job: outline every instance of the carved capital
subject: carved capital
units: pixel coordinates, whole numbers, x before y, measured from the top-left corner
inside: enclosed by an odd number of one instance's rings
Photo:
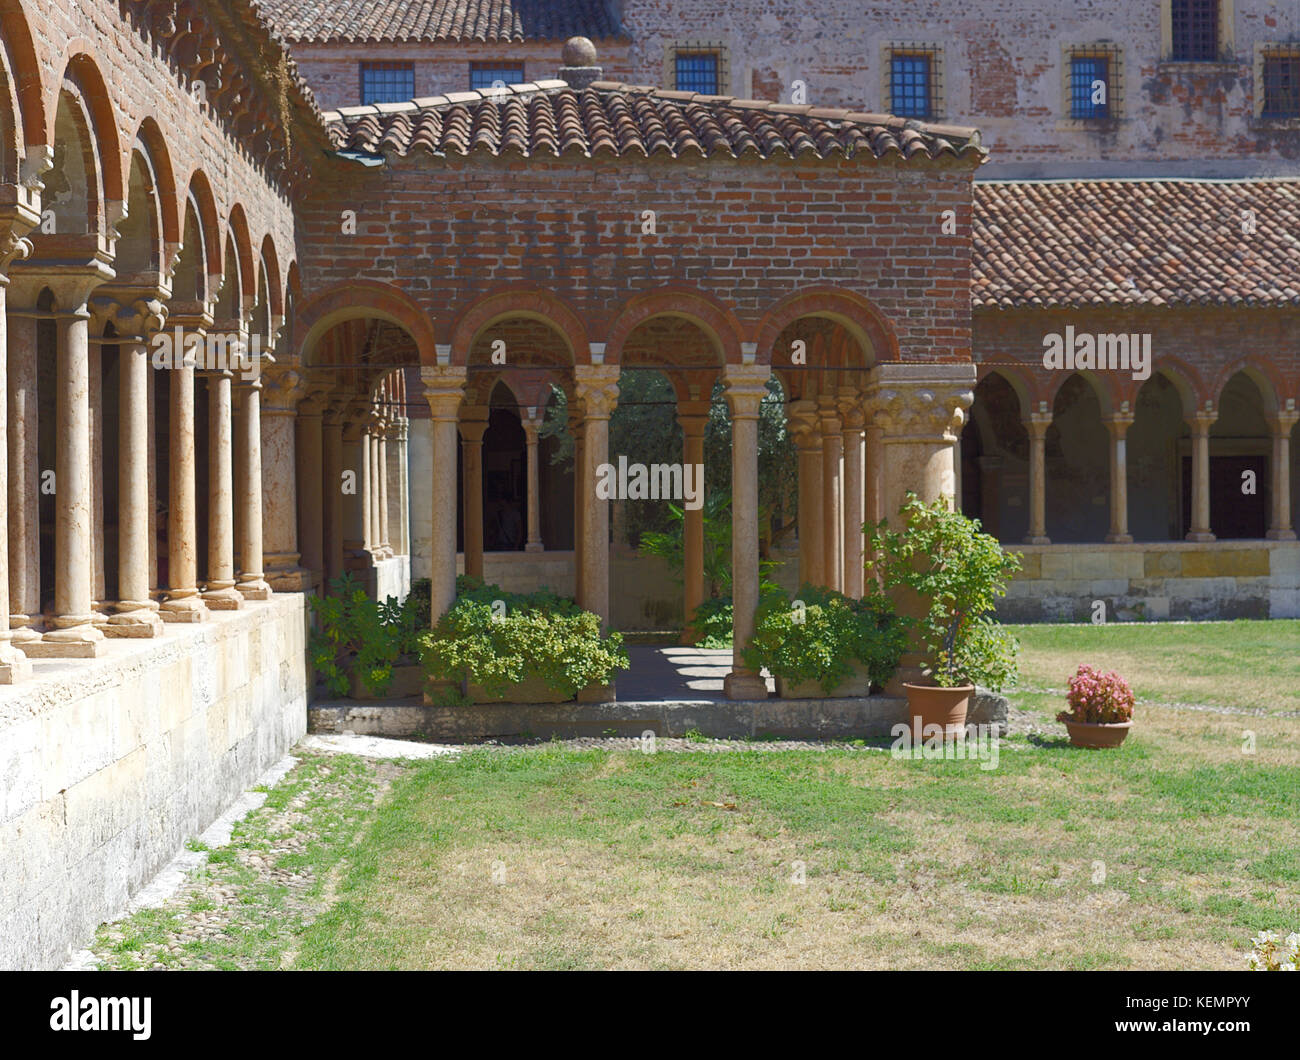
[[[421,380],[424,386],[426,399],[430,407],[432,419],[436,421],[456,423],[460,406],[463,399],[466,380],[466,368],[459,366],[442,365],[432,366],[421,366]]]
[[[723,377],[727,399],[733,419],[757,419],[760,402],[768,395],[767,383],[772,371],[768,365],[727,365],[724,369]]]
[[[593,365],[575,367],[574,372],[577,398],[583,406],[586,419],[608,419],[617,405],[619,368],[615,366]]]
[[[806,398],[790,403],[787,408],[787,417],[790,430],[799,449],[810,450],[820,450],[822,445],[820,429],[820,415],[815,401]]]
[[[889,436],[940,440],[955,442],[966,419],[966,411],[974,401],[974,390],[960,385],[915,386],[882,386],[871,393],[864,406],[871,425],[881,429]]]

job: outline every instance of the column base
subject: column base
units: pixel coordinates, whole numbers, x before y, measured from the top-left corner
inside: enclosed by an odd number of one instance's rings
[[[530,542],[525,545],[524,551],[527,553],[541,553],[545,551],[544,543],[539,542]]]
[[[1134,539],[1130,534],[1108,534],[1105,538],[1105,543],[1124,544],[1133,543]]]
[[[19,646],[41,640],[41,632],[30,624],[33,620],[30,615],[10,615],[11,630],[9,639],[15,646]]]
[[[1206,543],[1218,540],[1213,533],[1206,531],[1191,531],[1185,536],[1185,540],[1192,542]]]
[[[766,681],[759,675],[745,670],[733,670],[724,678],[724,693],[731,700],[765,700],[769,697]]]
[[[169,598],[160,604],[160,616],[164,622],[185,623],[195,623],[207,619],[207,607],[197,593],[192,593],[185,596]]]
[[[1286,530],[1269,530],[1266,534],[1266,539],[1278,541],[1293,541],[1297,540],[1297,535],[1294,530],[1288,529]]]
[[[1046,545],[1051,544],[1050,538],[1044,535],[1027,535],[1023,540],[1023,544],[1038,545]]]
[[[259,574],[246,581],[239,582],[234,588],[247,600],[269,600],[272,594],[271,586]]]
[[[244,597],[236,590],[233,583],[216,583],[218,587],[204,591],[201,595],[204,602],[210,610],[219,611],[237,610],[243,607]]]
[[[164,629],[163,622],[158,613],[158,605],[154,602],[121,601],[118,605],[119,610],[109,617],[102,630],[106,636],[116,638],[140,638],[144,639],[162,636]]]
[[[311,572],[301,568],[292,570],[278,571],[267,571],[266,580],[270,588],[275,592],[303,592],[311,588],[314,583]]]
[[[92,625],[88,616],[65,617],[55,617],[53,623],[60,627],[46,632],[40,639],[21,646],[23,650],[30,658],[96,658],[102,656],[107,649],[104,634]]]
[[[12,645],[0,633],[0,685],[17,683],[30,677],[32,673],[32,666],[26,654]]]

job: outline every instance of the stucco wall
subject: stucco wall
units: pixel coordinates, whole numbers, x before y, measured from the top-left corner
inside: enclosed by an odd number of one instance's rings
[[[112,640],[109,654],[99,660],[35,661],[32,681],[0,688],[0,968],[58,968],[100,923],[123,910],[127,902],[185,843],[213,821],[305,732],[307,699],[305,597],[287,593],[195,625],[168,625],[166,637],[156,641]]]

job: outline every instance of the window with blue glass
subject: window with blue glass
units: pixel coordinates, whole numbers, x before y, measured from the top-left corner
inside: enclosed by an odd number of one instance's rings
[[[890,106],[892,113],[898,116],[919,119],[928,119],[934,117],[933,56],[925,54],[895,54],[890,59]]]
[[[470,90],[487,90],[498,82],[508,85],[524,83],[524,67],[523,63],[471,62],[470,67]]]
[[[1105,119],[1109,117],[1110,76],[1109,61],[1105,56],[1077,56],[1070,59],[1070,118],[1082,120]]]
[[[680,91],[714,95],[720,94],[720,57],[716,51],[676,51],[675,60],[675,89]]]
[[[409,101],[415,96],[414,69],[413,63],[395,62],[365,62],[360,65],[361,99],[362,105]]]

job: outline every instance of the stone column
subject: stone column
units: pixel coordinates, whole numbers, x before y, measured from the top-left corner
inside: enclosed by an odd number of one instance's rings
[[[1106,538],[1107,543],[1128,544],[1134,540],[1128,531],[1126,433],[1134,421],[1134,415],[1128,410],[1126,401],[1122,411],[1106,419],[1105,424],[1110,436],[1110,531]]]
[[[1273,446],[1272,470],[1273,474],[1272,509],[1268,539],[1286,541],[1296,540],[1297,535],[1292,527],[1290,482],[1291,474],[1290,436],[1293,428],[1300,419],[1300,412],[1294,408],[1294,400],[1288,400],[1288,407],[1278,412],[1270,421]]]
[[[463,398],[466,373],[465,368],[446,366],[421,366],[421,377],[431,412],[432,460],[432,522],[430,539],[431,587],[431,617],[434,625],[455,602],[456,564],[456,520],[457,432],[460,406]]]
[[[397,508],[398,522],[398,554],[409,556],[411,551],[410,540],[409,465],[408,447],[409,419],[403,415],[397,417],[392,427],[396,447],[398,502]]]
[[[204,373],[208,388],[208,487],[208,545],[206,586],[202,596],[208,607],[214,610],[236,610],[242,606],[243,598],[236,588],[234,560],[234,516],[232,371],[226,369]]]
[[[323,555],[326,584],[341,576],[344,570],[343,510],[343,414],[347,403],[335,400],[326,411],[323,422],[322,461],[323,520]]]
[[[295,462],[298,483],[297,500],[298,541],[301,567],[309,573],[310,583],[315,585],[324,569],[322,417],[328,397],[323,389],[313,386],[309,394],[298,404],[295,428]]]
[[[530,409],[528,416],[522,419],[522,425],[525,433],[527,457],[527,539],[524,552],[537,553],[544,551],[544,546],[540,532],[540,490],[539,439],[538,432],[543,420],[536,410]]]
[[[310,586],[310,576],[299,564],[300,556],[297,533],[297,467],[295,418],[298,404],[308,392],[301,369],[286,363],[276,363],[265,367],[262,374],[261,416],[262,498],[265,580],[274,591],[300,592]]]
[[[977,370],[973,364],[906,364],[890,362],[871,370],[866,409],[882,432],[884,482],[881,496],[890,527],[897,530],[902,525],[898,512],[910,491],[926,504],[944,498],[952,505],[954,496],[954,443],[973,401]],[[903,694],[902,683],[921,679],[920,657],[914,652],[905,653],[896,677],[886,686],[889,695]],[[918,617],[929,605],[907,590],[895,595],[895,605],[903,616]]]
[[[808,398],[791,403],[788,410],[788,420],[798,452],[798,522],[800,585],[822,586],[825,582],[823,559],[825,545],[823,499],[822,440],[816,403]]]
[[[759,594],[758,461],[758,427],[759,405],[768,392],[766,385],[771,369],[765,365],[727,365],[723,374],[732,421],[732,538],[733,666],[724,683],[725,694],[732,700],[761,700],[767,697],[766,682],[760,674],[746,664],[742,653],[753,637]]]
[[[381,546],[385,559],[393,558],[394,552],[392,545],[389,506],[389,491],[390,471],[388,457],[387,439],[390,423],[386,413],[380,420],[377,436],[376,466],[378,470],[377,481],[377,492]]]
[[[703,507],[685,509],[683,515],[683,563],[685,620],[689,624],[695,612],[706,599],[704,571],[704,528]],[[688,467],[704,467],[704,436],[708,421],[709,401],[678,402],[677,416],[683,435],[684,476]],[[685,632],[685,642],[694,642],[689,629]],[[701,491],[703,484],[702,476],[699,480]]]
[[[362,421],[364,407],[354,400],[344,411],[343,452],[343,470],[352,472],[351,493],[340,493],[343,500],[343,527],[344,571],[362,571],[370,564],[367,550],[366,473],[365,469],[368,446]]]
[[[0,503],[6,510],[0,512],[0,590],[0,684],[13,684],[31,676],[31,664],[26,655],[13,645],[10,629],[10,614],[11,610],[8,503],[9,496],[8,451],[6,446],[0,444]],[[6,329],[7,318],[5,301],[9,279],[0,271],[0,437],[8,435],[8,353]],[[0,243],[6,252],[0,252],[0,267],[7,268],[14,254],[30,248],[10,226]]]
[[[387,559],[380,502],[383,473],[379,459],[382,425],[378,412],[372,412],[372,424],[368,435],[369,457],[369,477],[370,491],[369,498],[372,550],[372,556],[376,562]]]
[[[7,457],[10,472],[8,484],[8,507],[9,617],[13,640],[17,645],[39,640],[41,634],[32,626],[41,616],[39,497],[40,469],[38,464],[39,414],[37,380],[37,316],[8,314],[8,409]]]
[[[263,490],[261,405],[263,386],[261,376],[263,358],[258,354],[251,370],[240,379],[241,412],[236,442],[239,474],[235,486],[235,502],[241,512],[240,525],[242,532],[239,576],[235,588],[246,600],[265,600],[271,597],[271,588],[265,579],[264,569]]]
[[[150,567],[152,523],[150,505],[153,465],[150,459],[150,432],[149,399],[152,381],[149,337],[163,327],[167,312],[160,299],[162,292],[149,292],[132,301],[114,301],[104,307],[119,337],[118,573],[118,601],[103,630],[110,637],[149,638],[162,635],[163,624],[150,592],[154,578]]]
[[[587,506],[583,491],[586,473],[585,456],[585,420],[581,402],[575,397],[570,401],[568,427],[574,442],[574,593],[578,606],[584,606],[584,583],[582,575],[585,565],[585,543],[584,522]]]
[[[1193,452],[1191,517],[1192,523],[1185,540],[1197,542],[1211,542],[1215,540],[1210,521],[1210,471],[1209,432],[1218,415],[1208,403],[1206,408],[1193,414],[1190,421]]]
[[[576,484],[583,510],[583,565],[577,571],[578,579],[583,586],[582,607],[601,616],[603,630],[607,630],[611,616],[609,593],[609,500],[597,498],[595,486],[598,468],[609,461],[608,448],[609,419],[617,403],[619,367],[611,365],[580,365],[575,368],[576,391],[584,409],[584,463],[582,476]]]
[[[1053,414],[1047,409],[1046,402],[1040,402],[1039,411],[1031,413],[1030,418],[1024,421],[1030,440],[1029,481],[1030,491],[1029,532],[1023,541],[1027,544],[1040,545],[1051,544],[1046,532],[1046,475],[1045,444],[1046,434],[1053,420]]]
[[[843,492],[843,593],[854,598],[862,598],[864,582],[865,544],[863,529],[865,518],[865,488],[864,484],[865,444],[864,427],[865,419],[862,407],[862,395],[854,388],[841,388],[839,408],[841,414],[844,469]]]
[[[464,568],[468,576],[483,579],[484,555],[482,441],[489,424],[489,408],[485,406],[465,406],[462,411],[459,428],[461,442],[463,490]]]
[[[27,654],[42,657],[98,657],[105,649],[104,634],[93,625],[92,602],[93,495],[90,396],[90,357],[88,295],[101,277],[61,276],[52,285],[61,310],[58,316],[56,407],[58,438],[56,458],[55,599],[52,627],[39,641],[23,646]]]
[[[841,426],[834,399],[825,396],[818,400],[823,452],[823,575],[827,587],[839,591],[843,590],[843,550],[842,445]]]
[[[362,548],[371,554],[372,561],[377,548],[377,542],[373,522],[373,508],[372,459],[371,430],[369,422],[369,412],[367,412],[367,421],[361,432],[359,440],[361,462],[360,475],[360,491],[362,510]]]
[[[93,307],[89,307],[91,314],[91,327],[97,337],[89,342],[88,382],[91,448],[90,479],[92,536],[91,541],[92,599],[91,605],[93,622],[102,628],[109,616],[100,609],[106,605],[104,500],[103,491],[104,462],[103,457],[104,431],[103,388],[103,341],[97,336],[102,335],[102,323],[98,321]]]

